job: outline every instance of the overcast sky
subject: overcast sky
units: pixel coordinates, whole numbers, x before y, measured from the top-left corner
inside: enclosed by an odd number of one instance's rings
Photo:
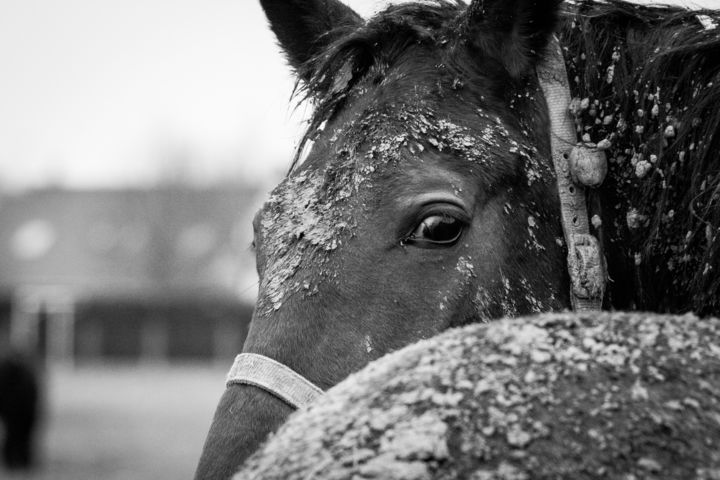
[[[293,84],[256,0],[0,0],[0,189],[36,187],[52,184],[73,187],[106,187],[151,184],[164,178],[185,177],[200,183],[248,178],[272,183],[285,171],[301,128],[302,111],[294,114],[289,99]],[[365,17],[384,4],[383,0],[352,0],[347,2]],[[720,0],[705,0],[700,4],[720,8]]]

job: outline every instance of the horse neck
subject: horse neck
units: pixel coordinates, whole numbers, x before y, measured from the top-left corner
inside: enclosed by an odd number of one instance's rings
[[[632,16],[640,13],[623,11],[625,23],[617,21],[617,11],[604,20],[601,16],[568,18],[562,29],[561,42],[567,47],[566,60],[573,97],[578,99],[576,121],[582,140],[596,143],[607,138],[613,142],[608,154],[610,174],[602,187],[590,195],[590,204],[601,207],[602,226],[600,234],[608,262],[610,308],[676,312],[691,310],[704,314],[720,313],[720,282],[713,280],[720,262],[716,239],[720,218],[715,212],[711,219],[688,213],[693,207],[693,192],[704,190],[703,180],[715,187],[720,182],[713,176],[718,167],[716,146],[712,139],[718,124],[704,120],[719,116],[697,102],[720,94],[712,79],[718,65],[697,60],[701,53],[684,47],[685,54],[666,55],[667,51],[678,46],[678,36],[686,42],[700,42],[700,25],[692,26],[695,17],[687,13],[685,21],[673,26],[664,25],[666,32],[644,25]],[[695,117],[703,121],[694,127]]]

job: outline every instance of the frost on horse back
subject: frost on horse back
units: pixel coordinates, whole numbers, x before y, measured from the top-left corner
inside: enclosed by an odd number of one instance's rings
[[[716,342],[720,332],[720,320],[635,312],[553,313],[457,328],[385,356],[339,384],[308,409],[294,416],[251,458],[233,480],[275,480],[375,478],[402,480],[457,479],[494,480],[633,478],[714,480],[720,471],[720,356]]]

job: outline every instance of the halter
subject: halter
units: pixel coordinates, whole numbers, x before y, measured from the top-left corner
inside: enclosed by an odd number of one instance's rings
[[[552,158],[556,174],[560,201],[562,227],[568,250],[568,269],[571,281],[571,299],[573,310],[578,311],[600,310],[606,283],[605,263],[598,240],[590,232],[584,188],[602,184],[607,168],[604,151],[591,144],[578,144],[575,127],[570,114],[570,94],[564,61],[558,40],[553,37],[544,61],[537,68],[538,78],[548,106],[551,129],[551,142]],[[322,390],[304,377],[285,365],[262,355],[251,353],[241,353],[236,358],[226,380],[226,385],[245,384],[262,388],[297,409],[306,407],[323,394]]]
[[[577,135],[573,120],[570,115],[570,94],[566,69],[558,39],[553,37],[548,47],[546,56],[537,69],[538,79],[547,103],[551,129],[551,144],[552,158],[556,174],[561,211],[561,221],[568,252],[567,262],[571,283],[570,293],[573,310],[578,311],[600,310],[607,280],[604,258],[597,238],[590,233],[585,193],[585,187],[596,187],[601,184],[607,171],[607,163],[604,151],[598,145],[577,143]]]
[[[281,399],[296,409],[305,407],[323,394],[323,390],[287,366],[268,357],[259,354],[249,353],[240,353],[236,358],[227,376],[226,387],[235,384],[243,384],[252,385],[263,389]]]

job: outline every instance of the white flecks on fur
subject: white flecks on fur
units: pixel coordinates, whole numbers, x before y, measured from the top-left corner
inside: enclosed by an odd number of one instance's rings
[[[545,248],[538,240],[535,231],[538,227],[537,221],[534,216],[530,215],[527,219],[528,225],[527,231],[529,236],[529,238],[525,245],[528,249],[533,250],[538,252],[546,250]]]
[[[635,166],[635,173],[636,177],[641,178],[645,177],[647,173],[651,170],[652,166],[651,163],[645,160],[639,160]]]
[[[502,272],[501,275],[501,279],[503,287],[502,295],[500,301],[500,305],[504,316],[517,316],[518,311],[516,301],[510,281]]]
[[[546,311],[546,308],[542,300],[538,298],[533,287],[530,283],[525,277],[520,277],[520,285],[521,289],[524,293],[524,298],[529,308],[531,313],[540,313]]]
[[[627,211],[626,217],[626,222],[629,229],[635,230],[643,226],[646,220],[647,220],[647,216],[641,214],[636,208],[632,208]]]
[[[609,65],[611,66],[607,67],[606,74],[606,81],[609,85],[613,82],[615,71],[615,66],[613,65]]]
[[[599,150],[608,150],[612,145],[612,141],[606,138],[597,143],[596,148]]]
[[[705,30],[713,30],[717,28],[717,25],[713,19],[706,15],[697,15],[697,20],[701,23]]]
[[[366,353],[370,354],[373,350],[373,346],[372,339],[370,335],[366,335],[364,338],[364,344]]]
[[[491,318],[488,312],[493,300],[491,294],[484,288],[480,287],[476,292],[472,302],[474,310],[477,315],[478,319],[482,322],[488,322]]]
[[[464,275],[466,278],[475,277],[474,265],[472,263],[472,256],[460,256],[456,266],[456,270]]]
[[[282,184],[275,189],[266,205],[261,225],[265,248],[274,254],[269,257],[261,286],[262,297],[261,302],[268,303],[272,310],[279,310],[285,297],[292,291],[309,290],[303,286],[308,282],[290,282],[304,261],[304,257],[310,249],[321,256],[338,248],[342,241],[340,235],[349,228],[349,218],[344,217],[339,205],[342,200],[342,189],[338,189],[338,196],[330,198],[323,193],[324,181],[322,171],[307,172],[303,171],[286,179]]]

